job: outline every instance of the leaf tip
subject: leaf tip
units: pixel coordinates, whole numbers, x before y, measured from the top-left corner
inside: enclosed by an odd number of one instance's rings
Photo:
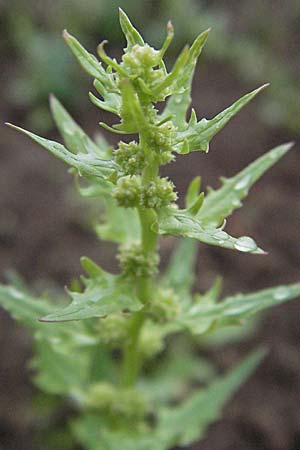
[[[284,144],[282,144],[282,147],[286,152],[290,150],[295,144],[295,143],[296,142],[292,141]]]
[[[256,92],[260,92],[267,88],[269,85],[270,87],[270,83],[266,83],[264,84],[258,88],[257,87]]]
[[[64,39],[65,40],[67,41],[68,40],[72,37],[71,34],[66,30],[68,29],[64,29],[62,33],[62,35]]]
[[[173,35],[174,33],[174,27],[170,19],[167,23],[167,33]]]

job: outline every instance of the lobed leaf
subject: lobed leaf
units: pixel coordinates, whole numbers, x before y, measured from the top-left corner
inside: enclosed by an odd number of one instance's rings
[[[94,336],[89,335],[83,327],[81,323],[74,323],[49,325],[43,324],[38,321],[38,317],[49,314],[54,307],[47,299],[37,298],[23,289],[16,286],[8,286],[0,285],[0,305],[22,324],[33,332],[34,342],[34,351],[35,355],[30,363],[30,367],[35,370],[33,378],[36,385],[44,391],[53,394],[61,394],[65,396],[72,395],[73,391],[84,386],[87,380],[90,369],[90,351],[98,342]]]
[[[210,190],[204,200],[201,208],[197,216],[203,223],[217,226],[221,224],[225,218],[229,216],[234,210],[242,205],[241,200],[246,197],[250,188],[263,174],[267,170],[271,167],[290,149],[293,144],[289,143],[278,146],[256,160],[239,173],[233,177],[228,179],[222,179],[222,186],[217,190]]]
[[[207,152],[209,148],[209,143],[211,140],[229,121],[232,118],[263,89],[269,85],[265,84],[259,88],[245,95],[229,107],[210,120],[203,119],[198,122],[196,120],[195,113],[192,113],[189,123],[185,130],[179,131],[177,139],[177,145],[175,149],[178,153],[182,153],[184,147],[183,144],[187,140],[189,147],[189,152],[198,150]]]
[[[195,304],[178,320],[184,328],[188,329],[194,334],[202,334],[207,332],[216,330],[223,327],[239,324],[244,320],[265,309],[282,303],[289,300],[300,296],[300,283],[293,284],[266,289],[248,294],[239,294],[225,298],[221,303],[201,301],[201,299]]]
[[[252,238],[245,236],[238,238],[234,238],[224,231],[213,226],[205,226],[198,217],[193,217],[192,215],[188,215],[184,210],[180,211],[175,209],[169,208],[160,213],[159,218],[159,227],[158,232],[163,235],[167,234],[176,236],[177,235],[196,239],[204,243],[225,248],[236,250],[247,253],[260,254],[266,253],[261,249],[260,249]]]
[[[130,310],[135,311],[142,309],[142,305],[136,296],[133,286],[127,281],[123,277],[110,274],[104,271],[97,265],[87,258],[82,258],[82,265],[86,271],[90,276],[90,278],[81,278],[85,285],[85,289],[83,293],[69,291],[72,301],[70,305],[63,309],[59,310],[44,317],[40,320],[46,322],[57,322],[78,320],[96,317],[106,317],[108,314],[119,313]]]
[[[8,126],[28,136],[55,156],[76,169],[79,173],[79,174],[88,178],[104,179],[108,182],[109,177],[111,177],[118,171],[118,166],[113,161],[100,159],[98,156],[90,153],[81,153],[75,154],[70,151],[61,144],[41,137],[14,125],[7,123]]]
[[[187,62],[184,71],[181,72],[177,80],[177,87],[180,93],[175,93],[169,97],[165,108],[161,117],[167,117],[171,115],[173,123],[181,130],[186,124],[186,115],[191,102],[191,93],[192,81],[197,61],[206,42],[210,30],[208,29],[198,36],[190,48]]]
[[[84,153],[98,155],[102,159],[107,159],[107,150],[109,146],[104,140],[103,145],[100,147],[90,139],[82,129],[69,114],[55,96],[51,95],[50,98],[50,106],[53,118],[64,140],[65,144],[69,151],[75,154]]]
[[[228,400],[240,387],[254,371],[266,353],[260,350],[253,353],[227,374],[217,379],[207,388],[195,394],[183,404],[177,407],[164,409],[159,413],[158,426],[161,434],[170,447],[176,445],[188,445],[197,439],[203,437],[206,427],[220,417],[222,408]]]

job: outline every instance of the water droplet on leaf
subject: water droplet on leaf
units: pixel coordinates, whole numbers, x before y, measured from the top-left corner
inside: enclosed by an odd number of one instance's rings
[[[222,230],[218,231],[213,235],[214,240],[215,239],[218,240],[222,240],[223,242],[229,238],[229,235],[224,231],[220,231]]]
[[[279,287],[276,291],[274,295],[274,298],[277,300],[282,300],[287,297],[288,297],[289,293],[289,290],[287,288],[283,287]]]
[[[234,247],[238,250],[242,252],[252,252],[256,250],[257,248],[257,246],[255,242],[252,238],[245,236],[238,238],[234,244]]]

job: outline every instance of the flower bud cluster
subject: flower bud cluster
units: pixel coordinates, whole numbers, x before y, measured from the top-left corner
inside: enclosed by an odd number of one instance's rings
[[[163,178],[158,178],[154,181],[148,183],[143,190],[141,194],[141,205],[147,208],[153,208],[158,209],[164,206],[167,206],[172,203],[176,201],[177,195],[174,189],[174,184],[165,177]]]
[[[141,74],[143,70],[147,69],[152,68],[158,65],[160,60],[160,56],[159,52],[152,47],[147,44],[141,45],[135,44],[130,51],[125,53],[122,57],[123,65],[125,70],[131,71],[139,71],[139,74]]]
[[[133,388],[123,388],[117,387],[110,383],[106,382],[94,383],[88,390],[85,400],[88,406],[97,410],[100,410],[109,415],[115,417],[120,417],[130,419],[136,419],[141,418],[145,415],[146,407],[146,401],[139,391]]]
[[[136,44],[129,50],[128,50],[123,54],[121,66],[124,71],[131,80],[138,80],[136,87],[144,94],[148,95],[149,100],[155,102],[164,100],[170,93],[170,87],[162,88],[159,91],[152,89],[164,81],[167,75],[165,70],[162,66],[161,52],[146,44],[142,45]]]
[[[159,256],[154,252],[150,254],[146,254],[139,244],[133,244],[129,247],[123,248],[120,252],[118,256],[119,261],[121,267],[123,271],[127,276],[138,277],[150,277],[156,274],[158,269],[157,268],[159,261]]]
[[[130,176],[128,175],[119,179],[116,186],[113,191],[112,195],[117,201],[120,206],[127,207],[136,207],[140,206],[146,208],[153,208],[158,209],[164,206],[167,206],[177,200],[177,195],[174,189],[174,184],[166,178],[157,178],[143,186],[142,186],[140,177],[135,175]]]
[[[175,156],[173,152],[174,148],[174,142],[176,135],[176,129],[172,121],[167,121],[158,127],[154,127],[150,130],[148,140],[148,144],[153,150],[156,153],[158,162],[160,166],[165,165],[175,160]]]
[[[164,342],[164,338],[158,327],[158,325],[148,320],[141,332],[139,344],[139,353],[145,358],[150,358],[164,350],[165,343]]]
[[[118,147],[114,152],[115,159],[116,163],[120,166],[124,174],[128,175],[132,175],[136,174],[141,173],[145,165],[145,156],[142,150],[138,144],[134,141],[127,144],[121,141]]]
[[[128,328],[127,330],[128,323],[128,319],[125,315],[119,314],[112,314],[104,318],[102,318],[97,327],[97,333],[103,343],[111,348],[117,347],[124,342],[127,337],[128,333]]]
[[[141,184],[140,177],[135,175],[129,175],[121,177],[118,181],[117,184],[112,193],[112,195],[116,200],[119,205],[126,208],[135,207],[139,205],[141,190]]]
[[[153,320],[159,323],[165,323],[174,320],[180,313],[181,309],[179,299],[173,290],[168,288],[159,288],[156,294],[153,298],[149,307],[149,312]]]

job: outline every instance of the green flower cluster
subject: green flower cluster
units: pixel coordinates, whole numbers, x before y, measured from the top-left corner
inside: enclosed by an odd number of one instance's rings
[[[158,270],[157,268],[159,261],[159,257],[157,253],[153,251],[153,252],[145,254],[145,252],[142,247],[138,244],[132,244],[131,246],[122,248],[120,252],[117,256],[119,260],[122,271],[126,276],[130,276],[136,279],[140,277],[151,277],[156,274]]]
[[[176,201],[177,195],[174,189],[174,184],[165,177],[161,178],[158,177],[154,180],[152,180],[145,184],[142,184],[142,180],[140,176],[134,175],[127,175],[129,176],[120,177],[112,193],[112,195],[117,201],[120,206],[127,208],[139,207],[146,208],[152,208],[158,210],[163,207],[171,204]]]

